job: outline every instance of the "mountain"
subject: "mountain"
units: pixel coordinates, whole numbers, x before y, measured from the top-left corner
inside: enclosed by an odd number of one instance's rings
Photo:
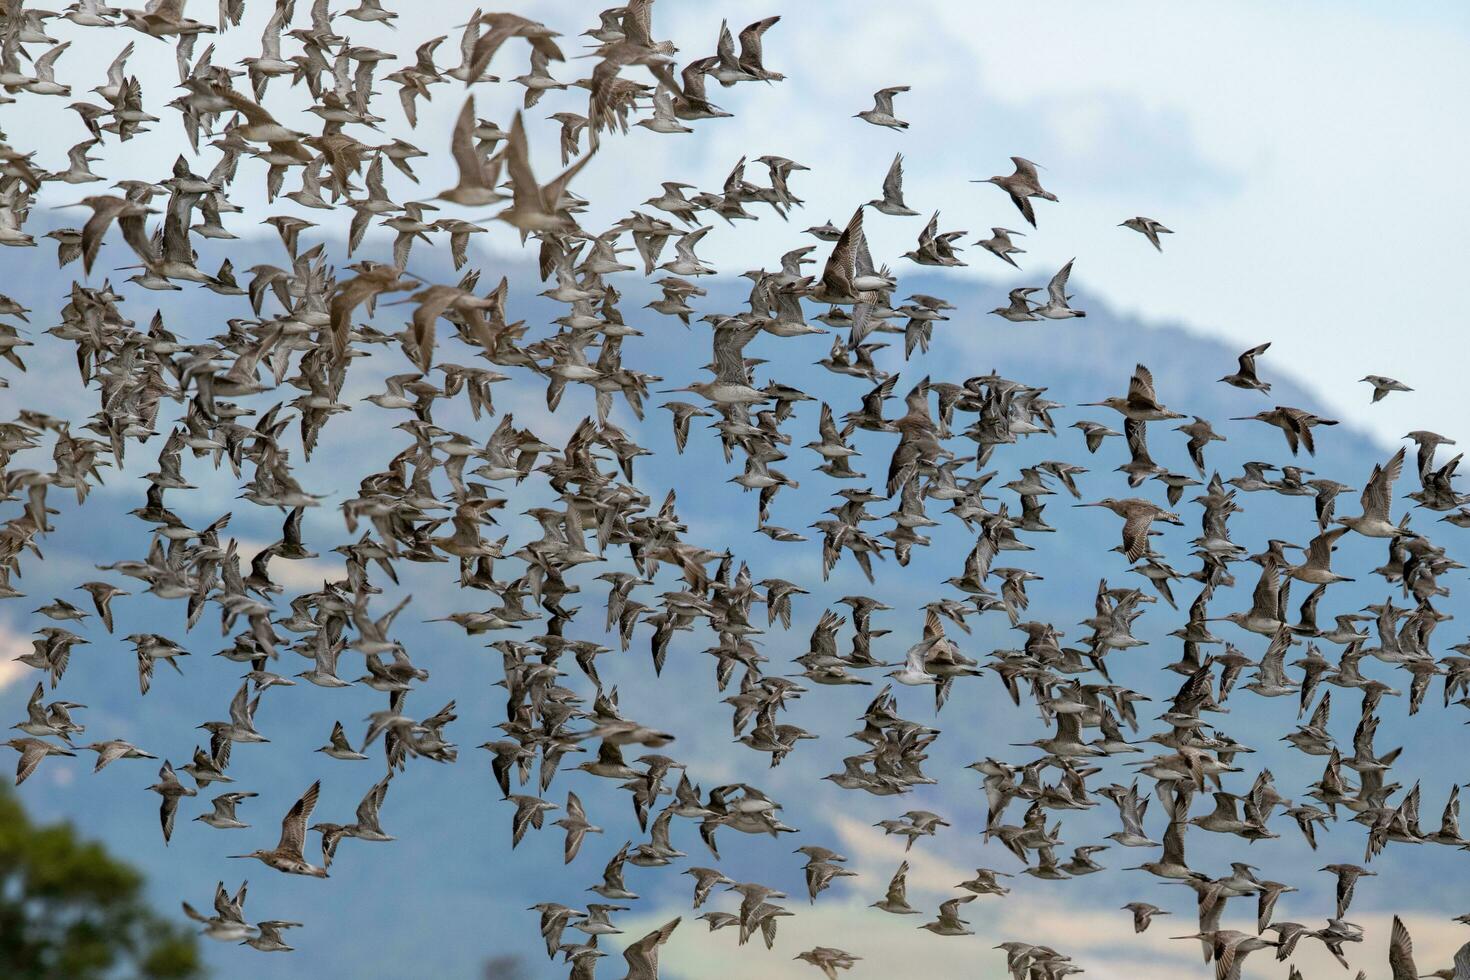
[[[481,744],[504,718],[500,655],[435,617],[487,603],[454,589],[454,566],[412,566],[374,609],[413,594],[393,633],[433,676],[409,698],[407,713],[422,718],[453,698],[460,716],[447,733],[462,749],[455,765],[417,761],[393,781],[381,814],[393,844],[344,841],[327,881],[290,878],[224,856],[274,844],[278,818],[316,776],[324,781],[316,820],[344,822],[381,773],[379,762],[336,763],[314,753],[340,718],[355,741],[384,698],[363,687],[326,691],[305,685],[266,692],[257,720],[270,746],[238,746],[230,771],[239,787],[260,792],[239,811],[253,828],[222,833],[193,823],[211,792],[184,803],[172,845],[165,847],[157,826],[152,763],[123,761],[92,777],[88,760],[49,760],[21,790],[37,819],[67,818],[146,870],[158,903],[206,902],[217,880],[250,879],[249,915],[303,921],[290,957],[208,945],[218,975],[476,978],[491,956],[524,956],[527,977],[548,975],[530,903],[552,899],[578,904],[622,841],[641,839],[626,797],[612,784],[578,773],[560,775],[547,797],[558,803],[574,788],[605,833],[589,837],[576,863],[561,866],[561,834],[552,826],[507,851],[512,807],[500,801]],[[702,787],[747,780],[781,801],[802,842],[840,844],[828,827],[839,817],[867,824],[916,806],[944,813],[955,826],[921,845],[960,865],[1020,869],[996,843],[981,844],[984,798],[966,764],[986,754],[1023,762],[1028,753],[1006,746],[1045,735],[1034,713],[1013,707],[993,675],[960,683],[937,721],[944,730],[925,768],[944,780],[900,800],[881,800],[817,782],[858,744],[845,739],[875,688],[811,690],[782,718],[818,734],[773,770],[764,755],[734,746],[703,629],[677,635],[664,674],[655,680],[642,626],[631,649],[599,657],[598,669],[628,715],[676,734],[670,749]],[[1087,319],[1016,326],[982,312],[1004,303],[1003,290],[970,271],[956,277],[906,272],[904,290],[942,295],[959,308],[936,327],[932,350],[905,364],[900,340],[879,361],[900,374],[899,395],[923,376],[955,381],[992,371],[1045,389],[1067,407],[1124,392],[1135,363],[1148,364],[1169,407],[1213,419],[1229,441],[1210,446],[1207,463],[1228,478],[1246,461],[1287,458],[1280,431],[1258,423],[1223,421],[1278,404],[1314,409],[1311,390],[1263,357],[1260,371],[1275,384],[1271,398],[1213,383],[1234,368],[1236,352],[1178,325],[1146,324],[1079,294]],[[812,587],[796,600],[793,627],[759,636],[769,673],[789,673],[820,613],[844,594],[870,593],[895,608],[876,622],[891,631],[875,652],[893,661],[918,637],[920,605],[944,595],[975,538],[950,516],[906,569],[884,560],[871,587],[848,558],[821,584],[820,541],[779,545],[756,533],[756,497],[725,481],[739,473],[698,424],[684,455],[674,455],[668,418],[654,397],[641,423],[618,401],[613,420],[654,454],[635,460],[636,481],[656,506],[672,488],[690,540],[730,549],[759,578],[780,576]],[[124,737],[179,765],[202,736],[193,726],[224,713],[242,671],[213,653],[230,643],[211,611],[186,635],[180,604],[120,597],[113,637],[89,620],[61,691],[85,705],[86,739]],[[84,507],[53,491],[56,530],[23,565],[25,598],[0,605],[0,642],[20,653],[43,618],[27,611],[97,575],[91,565],[141,556],[149,545],[145,526],[121,515],[140,504],[160,438],[131,448],[124,473],[109,472]],[[340,568],[330,549],[352,540],[335,505],[412,439],[393,428],[402,417],[358,402],[407,365],[391,344],[354,369],[345,398],[355,409],[332,420],[309,463],[290,436],[302,485],[327,497],[306,518],[305,539],[321,558],[270,566],[289,593],[311,589]],[[1005,562],[1037,571],[1029,615],[1080,637],[1099,581],[1138,585],[1117,553],[1118,519],[1057,494],[1045,511],[1057,534],[1025,536],[1035,551],[1008,553]],[[991,491],[1018,509],[1005,484],[1022,465],[1059,457],[1084,464],[1083,499],[1128,495],[1115,468],[1128,458],[1120,438],[1088,456],[1071,422],[1085,418],[1116,424],[1105,408],[1058,409],[1056,437],[1034,436],[995,452]],[[643,335],[625,343],[625,363],[682,386],[710,359],[710,330],[639,309],[651,296],[641,282],[627,286],[621,308]],[[1235,695],[1221,725],[1258,752],[1236,759],[1249,772],[1269,765],[1286,795],[1300,794],[1321,767],[1273,742],[1295,717],[1296,702]],[[1252,847],[1271,875],[1303,886],[1285,901],[1319,919],[1332,883],[1316,866],[1361,858],[1362,829],[1337,825],[1314,855],[1284,819],[1280,839]],[[8,368],[7,414],[31,407],[83,423],[97,408],[96,391],[81,395],[70,345],[37,335],[23,376]],[[1426,814],[1458,774],[1427,748],[1464,736],[1458,721],[1437,707],[1438,690],[1407,729],[1402,698],[1386,706],[1381,748],[1415,737],[1394,772],[1399,780],[1426,779]],[[201,488],[168,499],[193,527],[232,512],[228,531],[250,552],[277,538],[282,515],[235,500],[235,486],[186,454],[185,475]],[[1423,848],[1396,848],[1374,863],[1380,875],[1359,892],[1364,905],[1448,908],[1464,893]],[[870,385],[814,368],[829,339],[758,337],[746,354],[768,359],[758,370],[848,411]],[[1113,680],[1153,696],[1140,712],[1144,733],[1180,679],[1157,669],[1180,652],[1166,634],[1183,616],[1157,603],[1138,625],[1147,645],[1110,656]],[[802,530],[831,504],[833,488],[800,444],[816,437],[816,402],[803,404],[784,428],[793,438],[784,470],[801,484],[777,496],[771,522]],[[806,904],[793,842],[719,835],[726,873],[783,887],[799,916]],[[522,372],[493,391],[498,409],[558,445],[592,406],[590,393],[571,386],[557,415],[547,417],[541,380]],[[1311,499],[1242,493],[1235,538],[1253,550],[1286,533],[1299,545],[1313,533]],[[1346,424],[1319,430],[1319,455],[1297,462],[1356,487],[1389,452]],[[74,275],[38,249],[7,254],[16,275],[9,293],[30,307],[39,334]],[[1145,888],[1187,925],[1194,896],[1139,884],[1139,875],[1110,873],[1061,885],[1068,901],[1113,909]],[[193,288],[157,298],[169,328],[194,342],[214,333],[241,305]],[[187,646],[182,677],[162,668],[141,700],[127,633],[160,632]],[[511,313],[541,337],[561,308],[534,295],[535,271],[480,255],[475,262],[513,282]],[[686,904],[690,882],[676,871],[628,868],[640,912]],[[1021,644],[1002,615],[989,614],[953,635],[972,658]],[[574,572],[577,635],[597,638],[606,588],[591,565]],[[499,519],[514,544],[534,532],[524,510],[556,499],[539,480],[515,488]],[[483,442],[499,419],[470,420],[463,398],[435,408],[435,423]],[[893,437],[859,432],[856,467],[881,486]],[[1333,588],[1320,619],[1384,599],[1385,589],[1363,581]],[[1098,840],[1117,825],[1107,805],[1066,819],[1068,843]],[[1181,435],[1151,424],[1154,458],[1176,472],[1191,472]],[[1167,528],[1160,547],[1183,570],[1200,511],[1185,497],[1185,528]],[[224,248],[238,270],[282,259],[276,242],[239,241]],[[1381,544],[1343,538],[1339,567],[1366,570],[1382,560]],[[701,311],[739,309],[744,280],[711,282]],[[1256,566],[1240,564],[1237,587],[1216,596],[1218,614],[1248,606]],[[1238,849],[1193,834],[1190,857],[1217,868]],[[0,714],[21,716],[33,679],[22,675],[0,693]],[[677,822],[673,840],[696,865],[710,860],[692,825]],[[904,717],[935,721],[931,693],[899,691]],[[408,264],[444,282],[446,256],[419,247]],[[1342,694],[1332,732],[1349,745],[1357,700]],[[884,883],[869,875],[826,894],[876,899]],[[142,325],[153,313],[152,297],[131,293],[123,309]],[[384,300],[373,323],[392,331],[407,313]],[[1058,885],[1021,878],[1016,892],[1047,897]],[[1260,638],[1232,630],[1228,637],[1255,657]],[[435,360],[467,362],[470,352],[450,342]],[[1111,760],[1107,778],[1127,783],[1129,770]],[[679,586],[667,569],[649,595]],[[1103,862],[1119,867],[1136,857],[1113,850]],[[273,668],[289,676],[309,664],[283,662]],[[589,690],[572,664],[565,684]],[[1470,552],[1436,531],[1462,561]],[[729,931],[703,940],[733,945]],[[1138,492],[1162,500],[1155,482]],[[1182,582],[1180,606],[1195,593]]]

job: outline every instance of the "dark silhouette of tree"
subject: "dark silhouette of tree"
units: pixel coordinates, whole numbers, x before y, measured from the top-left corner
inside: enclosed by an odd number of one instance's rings
[[[486,961],[483,968],[483,974],[484,980],[527,980],[529,975],[526,970],[524,962],[521,957],[513,954],[495,955]]]
[[[177,980],[202,976],[202,967],[194,937],[151,912],[143,896],[144,878],[137,870],[109,855],[100,843],[81,839],[69,823],[40,826],[31,822],[14,793],[0,785],[0,976],[10,980],[92,980],[123,973],[153,980]]]

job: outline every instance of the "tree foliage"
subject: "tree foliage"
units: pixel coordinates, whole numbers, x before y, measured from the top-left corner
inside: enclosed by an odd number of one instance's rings
[[[202,967],[194,937],[151,912],[144,899],[144,879],[138,871],[108,854],[100,843],[81,839],[69,822],[41,826],[31,822],[14,793],[0,785],[0,976],[10,980],[89,980],[123,974],[159,980],[172,980],[202,976]]]

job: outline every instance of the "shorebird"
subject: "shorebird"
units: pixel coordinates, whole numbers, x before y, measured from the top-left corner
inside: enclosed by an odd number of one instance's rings
[[[1375,375],[1368,375],[1360,380],[1364,383],[1368,383],[1373,387],[1372,402],[1376,403],[1392,392],[1410,392],[1414,390],[1393,378]]]
[[[256,930],[245,920],[243,909],[248,882],[243,882],[232,898],[221,881],[217,883],[213,904],[215,912],[214,916],[203,916],[186,901],[181,903],[185,916],[204,925],[202,934],[217,941],[228,942],[238,942],[253,935]]]
[[[392,782],[433,804],[432,765],[456,761],[457,700],[422,718],[422,696],[490,669],[497,699],[486,787],[504,800],[517,856],[511,891],[548,886],[535,873],[551,847],[571,863],[625,793],[640,832],[605,859],[586,909],[527,897],[540,929],[515,936],[589,980],[634,911],[626,867],[652,878],[681,859],[681,820],[719,857],[716,835],[793,842],[810,902],[858,872],[827,845],[845,793],[947,800],[952,726],[912,712],[916,701],[994,685],[1041,726],[1012,735],[1022,754],[973,762],[987,800],[984,824],[953,819],[951,850],[976,829],[1043,882],[1104,873],[1103,847],[1151,848],[1137,869],[1192,891],[1202,952],[1224,978],[1266,946],[1285,963],[1307,937],[1343,961],[1365,929],[1344,919],[1359,881],[1401,885],[1407,847],[1465,847],[1452,780],[1437,830],[1419,816],[1445,763],[1423,758],[1424,716],[1470,709],[1470,644],[1448,639],[1462,582],[1452,535],[1470,522],[1448,437],[1416,428],[1418,483],[1405,496],[1436,517],[1393,522],[1392,492],[1407,451],[1374,468],[1359,517],[1336,516],[1360,444],[1339,439],[1306,469],[1260,450],[1254,426],[1221,436],[1207,416],[1171,412],[1140,364],[1124,396],[1097,403],[1124,416],[1117,432],[1061,402],[1105,374],[1125,339],[1195,411],[1236,394],[1186,389],[1211,379],[1167,337],[1050,330],[1039,321],[1072,318],[1068,261],[1043,289],[1010,281],[995,313],[1053,346],[980,374],[945,344],[984,293],[958,277],[907,283],[908,265],[960,267],[967,256],[934,207],[907,253],[888,234],[920,159],[893,155],[879,196],[802,232],[831,250],[817,266],[814,243],[762,257],[751,222],[792,221],[809,168],[783,156],[737,157],[712,187],[641,166],[649,133],[705,145],[717,91],[743,85],[742,111],[783,78],[762,41],[780,17],[762,17],[691,57],[660,32],[663,5],[635,0],[587,19],[582,59],[563,54],[565,26],[477,10],[456,28],[459,65],[441,65],[446,37],[413,37],[426,23],[381,0],[267,5],[256,51],[241,0],[222,0],[217,26],[187,20],[182,0],[127,11],[79,0],[57,14],[0,3],[0,95],[23,121],[56,109],[55,97],[92,86],[67,108],[86,133],[56,144],[21,124],[0,147],[0,246],[55,242],[58,270],[80,259],[83,276],[60,291],[33,265],[0,298],[0,505],[0,598],[24,599],[2,640],[26,679],[14,719],[18,782],[83,735],[81,694],[151,746],[175,714],[132,711],[93,635],[124,624],[145,695],[158,665],[228,661],[159,693],[191,720],[230,705],[178,772],[166,760],[154,785],[167,844],[183,798],[223,783],[189,819],[222,830],[244,828],[236,809],[298,730],[331,716],[325,698],[374,700],[360,744],[337,721],[317,753],[333,761],[383,760],[349,823],[311,823],[319,782],[286,813],[279,846],[247,855],[287,873],[324,877],[343,839],[390,843],[381,815]],[[1284,830],[1296,824],[1308,849],[1364,846],[1364,867],[1336,863],[1337,913],[1318,928],[1271,919],[1296,882],[1270,880],[1240,858]],[[786,910],[775,887],[689,866],[697,910],[724,884],[740,906],[700,912],[701,922],[772,946]],[[70,31],[84,26],[168,38],[182,82],[166,94],[123,48],[85,87]],[[786,713],[818,716],[874,675],[839,768],[817,779],[797,746],[827,731]],[[251,924],[220,882],[212,916],[182,907],[206,937],[284,953],[291,921]],[[728,751],[782,765],[786,805],[755,784],[706,785],[718,765],[699,729],[728,720]],[[1007,895],[1011,874],[976,868],[911,935],[963,936],[965,903]],[[877,822],[915,863],[947,820],[917,804]],[[1082,971],[1063,951],[1008,939],[1005,973],[1040,980]],[[448,131],[422,149],[403,138],[448,79],[485,93],[449,106]],[[494,658],[469,674],[449,664],[421,623],[450,623]],[[1033,228],[1041,168],[1021,157],[993,179]],[[1123,520],[1121,544],[1046,508],[1062,490]],[[1315,456],[1316,410],[1280,406],[1252,415]],[[676,919],[624,947],[630,980],[653,980]],[[1393,980],[1416,973],[1405,922],[1383,922]],[[795,957],[832,977],[874,954],[819,946]],[[154,756],[117,737],[89,744],[96,767]],[[996,226],[975,244],[1016,268],[1020,232]],[[1266,394],[1256,345],[1221,382]],[[35,229],[40,201],[87,211],[82,226]],[[688,680],[693,637],[714,670],[712,703]],[[898,130],[896,87],[878,92],[864,121]],[[1186,842],[1212,834],[1219,877],[1189,866]],[[902,863],[875,908],[912,915]],[[1257,935],[1222,928],[1227,910],[1255,897]],[[1382,579],[1389,597],[1362,608],[1340,582]],[[925,614],[920,637],[892,647],[906,601]],[[755,525],[738,522],[724,480],[756,495]],[[1107,800],[1119,816],[1097,844],[1084,813]],[[1160,250],[1166,227],[1142,215],[1121,223]],[[678,391],[663,404],[671,426],[641,426],[652,394]],[[632,212],[602,192],[658,184]],[[818,500],[787,473],[810,450]],[[1265,845],[1284,880],[1301,843]],[[1318,758],[1322,775],[1308,783],[1280,752]],[[1164,911],[1140,900],[1126,904],[1138,933]],[[451,171],[443,192],[423,191],[414,168]],[[200,624],[218,612],[224,642],[199,648]],[[887,601],[852,593],[849,559]],[[855,468],[878,452],[888,461],[878,485]],[[580,174],[597,164],[608,178],[593,200]],[[542,184],[532,163],[560,156],[561,174]],[[709,329],[702,357],[671,337]],[[1375,401],[1408,386],[1369,374]],[[1435,344],[1405,333],[1399,347],[1429,357]],[[397,875],[412,844],[378,852]],[[822,350],[802,358],[798,338],[827,333]],[[1177,538],[1157,526],[1193,519],[1200,530]],[[303,856],[311,832],[320,835],[321,869]],[[652,672],[613,654],[648,649]],[[1386,542],[1367,558],[1348,531]],[[1430,974],[1470,980],[1470,945],[1459,968]],[[759,969],[736,951],[725,972]],[[1173,418],[1182,441],[1147,425]],[[1276,717],[1253,699],[1285,698]],[[1083,451],[1117,461],[1083,468]],[[237,240],[258,224],[270,240]]]
[[[42,760],[50,755],[75,756],[75,751],[37,738],[11,738],[4,743],[19,752],[16,775],[16,785],[23,783],[37,768]]]
[[[1082,431],[1089,453],[1096,453],[1103,440],[1110,437],[1117,437],[1122,434],[1100,423],[1086,421],[1079,421],[1070,426]]]
[[[857,113],[854,116],[874,125],[901,130],[908,129],[909,123],[898,118],[894,113],[893,101],[895,96],[909,91],[911,87],[904,85],[881,89],[874,94],[874,108]]]
[[[1140,934],[1147,930],[1154,916],[1171,914],[1169,912],[1146,902],[1130,902],[1121,908],[1130,912],[1133,918],[1134,933]]]
[[[1316,450],[1314,438],[1311,431],[1315,426],[1322,425],[1334,426],[1338,424],[1337,420],[1327,419],[1301,409],[1285,406],[1278,406],[1272,410],[1259,412],[1252,416],[1231,418],[1232,421],[1260,421],[1277,427],[1283,432],[1292,455],[1296,455],[1299,446],[1306,449],[1310,455],[1315,455]]]
[[[903,176],[903,157],[900,152],[895,157],[884,179],[882,187],[882,197],[868,202],[868,206],[886,215],[899,216],[913,216],[919,213],[907,207],[904,202],[902,186]]]
[[[1386,464],[1376,465],[1361,495],[1362,514],[1352,517],[1338,517],[1334,521],[1368,537],[1387,538],[1396,538],[1408,533],[1400,524],[1393,523],[1390,519],[1390,510],[1393,484],[1401,473],[1406,451],[1401,448]]]
[[[323,878],[329,877],[325,868],[314,866],[305,860],[303,851],[306,837],[307,822],[316,805],[320,789],[320,781],[311,784],[301,798],[294,803],[283,819],[280,841],[274,849],[260,849],[246,854],[229,856],[233,858],[257,859],[269,867],[284,873]]]
[[[1164,234],[1173,234],[1171,230],[1155,220],[1147,217],[1137,216],[1120,223],[1119,227],[1125,227],[1143,234],[1158,251],[1162,251],[1159,235]]]
[[[1124,554],[1130,563],[1138,561],[1150,550],[1149,539],[1151,524],[1157,520],[1181,526],[1183,522],[1178,515],[1168,511],[1142,498],[1129,498],[1117,499],[1109,497],[1099,501],[1073,505],[1077,507],[1103,507],[1124,519],[1122,534]]]
[[[810,964],[820,969],[828,980],[837,980],[837,970],[850,970],[862,958],[833,947],[818,946],[798,954],[793,958]]]
[[[1009,306],[999,307],[989,312],[1014,322],[1034,321],[1041,318],[1037,311],[1035,306],[1028,298],[1029,294],[1039,291],[1039,287],[1023,287],[1010,290],[1009,295]]]
[[[148,787],[149,791],[156,793],[161,797],[160,812],[160,821],[165,842],[167,845],[171,839],[180,798],[197,796],[197,790],[186,787],[179,780],[170,762],[166,760],[159,771],[158,783]]]
[[[972,894],[948,900],[940,904],[937,920],[922,925],[919,927],[937,935],[948,936],[974,935],[974,931],[968,928],[968,922],[959,917],[959,909],[961,905],[976,900],[977,896]]]
[[[992,183],[1006,191],[1013,203],[1032,227],[1037,227],[1031,197],[1054,202],[1058,200],[1055,195],[1044,190],[1041,186],[1038,173],[1038,164],[1014,155],[1011,159],[1015,167],[1014,173],[1006,176],[995,176],[982,180],[972,180],[973,183]]]
[[[1166,409],[1158,400],[1155,390],[1153,376],[1146,366],[1138,364],[1131,378],[1127,395],[1122,397],[1114,396],[1097,403],[1082,403],[1084,407],[1108,407],[1120,413],[1127,419],[1141,422],[1166,420],[1186,417]]]
[[[315,750],[324,754],[331,758],[346,761],[362,761],[368,758],[365,754],[353,749],[348,741],[341,721],[335,721],[327,745]]]
[[[250,826],[237,819],[235,810],[238,804],[246,799],[255,797],[259,794],[252,792],[228,792],[215,797],[212,801],[213,811],[193,818],[215,829],[244,829]]]
[[[1048,301],[1034,310],[1036,315],[1050,319],[1063,319],[1087,316],[1085,311],[1074,309],[1069,306],[1070,297],[1066,293],[1067,284],[1074,260],[1069,260],[1051,279],[1047,287]]]
[[[302,923],[278,920],[266,920],[255,924],[258,935],[245,938],[241,943],[263,952],[289,952],[295,949],[283,941],[280,934],[284,929],[300,927]]]
[[[1270,383],[1259,380],[1256,371],[1256,358],[1265,353],[1271,346],[1270,341],[1251,348],[1239,355],[1238,371],[1222,377],[1220,381],[1238,388],[1259,391],[1264,394],[1269,394],[1271,387]]]
[[[994,255],[1016,268],[1020,268],[1011,256],[1015,254],[1024,254],[1026,250],[1016,247],[1011,240],[1011,236],[1020,235],[1024,237],[1024,233],[1000,227],[991,227],[991,238],[978,240],[973,244],[981,246]]]
[[[142,751],[127,741],[119,739],[104,741],[78,747],[97,752],[98,756],[93,772],[98,772],[111,763],[120,759],[156,759],[157,757]]]
[[[602,833],[602,828],[593,825],[588,821],[579,797],[575,793],[569,792],[565,809],[567,815],[553,822],[567,831],[564,849],[564,863],[570,863],[577,856],[586,833]],[[696,901],[695,908],[700,902]]]
[[[909,867],[908,861],[900,863],[889,884],[884,898],[870,906],[894,914],[919,914],[918,910],[914,909],[908,904],[906,896],[906,878]]]
[[[669,938],[675,929],[681,922],[681,918],[674,918],[625,948],[623,956],[629,968],[625,980],[658,980],[658,950]]]

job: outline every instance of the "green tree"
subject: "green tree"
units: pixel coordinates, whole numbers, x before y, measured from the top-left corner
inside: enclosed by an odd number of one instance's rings
[[[39,826],[31,822],[13,792],[0,785],[0,976],[10,980],[94,980],[121,974],[161,980],[202,976],[202,967],[194,936],[154,914],[145,903],[141,873],[109,855],[100,843],[80,839],[70,823]]]

